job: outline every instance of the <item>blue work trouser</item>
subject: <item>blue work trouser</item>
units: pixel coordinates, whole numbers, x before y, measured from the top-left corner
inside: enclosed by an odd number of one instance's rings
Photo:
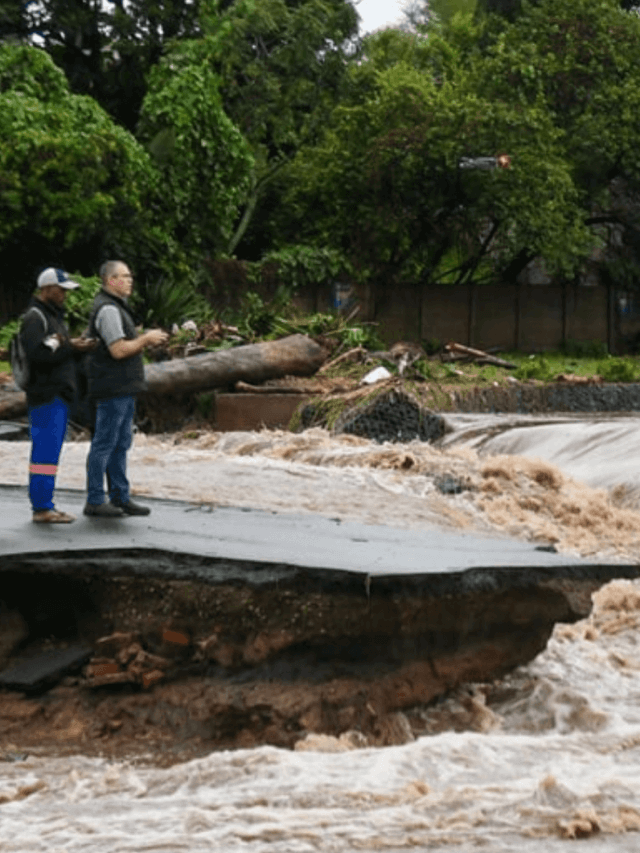
[[[96,505],[104,503],[104,477],[108,475],[109,497],[113,503],[122,504],[129,502],[129,484],[126,474],[126,454],[132,443],[132,428],[135,411],[135,396],[120,396],[97,401],[96,407],[95,428],[87,460],[87,503]]]
[[[33,511],[38,512],[54,508],[53,496],[59,459],[66,432],[68,417],[68,406],[61,398],[57,397],[49,403],[29,407],[28,411],[30,434],[32,445],[29,472],[29,495]]]

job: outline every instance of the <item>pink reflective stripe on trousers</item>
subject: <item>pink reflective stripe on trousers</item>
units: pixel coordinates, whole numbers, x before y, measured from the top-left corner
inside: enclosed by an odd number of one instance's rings
[[[31,463],[29,467],[29,474],[37,474],[51,476],[55,476],[57,472],[57,465],[53,464],[39,464]]]

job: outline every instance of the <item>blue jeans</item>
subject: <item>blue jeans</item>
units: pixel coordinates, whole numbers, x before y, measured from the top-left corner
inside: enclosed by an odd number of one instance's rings
[[[132,443],[132,427],[135,410],[135,396],[121,396],[97,401],[96,408],[95,428],[87,460],[87,503],[95,505],[102,504],[105,498],[104,485],[105,474],[108,475],[109,498],[114,503],[121,504],[129,502],[129,484],[126,474],[126,454]]]
[[[36,512],[54,509],[53,496],[59,457],[66,432],[68,417],[68,406],[61,398],[57,397],[49,403],[31,407],[28,412],[32,446],[29,470],[29,495],[33,511]]]

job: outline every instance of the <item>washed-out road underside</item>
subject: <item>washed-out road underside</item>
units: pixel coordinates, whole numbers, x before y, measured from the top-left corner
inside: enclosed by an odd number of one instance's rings
[[[463,684],[492,681],[531,659],[544,648],[556,622],[574,622],[590,613],[592,592],[613,577],[637,577],[636,567],[555,561],[556,554],[530,551],[526,565],[476,566],[460,570],[376,574],[243,559],[230,559],[146,548],[87,549],[3,555],[0,576],[0,756],[27,752],[103,754],[116,757],[144,755],[159,763],[171,763],[221,748],[249,747],[264,743],[290,748],[310,733],[357,737],[360,746],[404,743],[423,732],[422,708]]]

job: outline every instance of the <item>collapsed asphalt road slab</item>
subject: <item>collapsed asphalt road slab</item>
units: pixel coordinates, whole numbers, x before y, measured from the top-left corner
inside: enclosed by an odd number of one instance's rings
[[[588,563],[577,557],[548,551],[545,547],[505,537],[470,534],[428,526],[419,532],[307,514],[275,513],[252,509],[191,504],[176,501],[143,499],[152,509],[151,516],[119,519],[86,518],[81,514],[85,496],[77,492],[56,490],[57,502],[78,517],[73,525],[41,525],[32,523],[26,491],[23,487],[0,486],[0,559],[11,555],[69,551],[147,549],[211,558],[221,563],[253,563],[264,566],[290,565],[303,569],[318,569],[354,572],[361,576],[453,574],[480,568],[488,574],[498,567],[511,567],[516,571],[528,568],[583,567]],[[212,579],[210,568],[201,572],[200,580]],[[192,566],[189,570],[193,580],[198,573]],[[170,572],[180,572],[177,565]]]
[[[28,654],[18,656],[18,660],[11,665],[4,668],[0,674],[0,686],[26,692],[40,692],[63,678],[67,673],[75,671],[90,660],[93,651],[92,647],[85,643],[73,643],[58,647],[53,646],[47,649],[31,650]]]
[[[411,710],[465,683],[489,681],[530,660],[544,648],[556,622],[574,622],[590,613],[592,592],[611,579],[638,577],[638,566],[590,562],[506,538],[466,535],[434,528],[412,531],[326,518],[148,500],[153,512],[148,518],[98,519],[82,517],[83,494],[58,492],[59,503],[79,516],[73,525],[33,525],[24,488],[0,486],[0,673],[10,671],[34,646],[66,660],[66,651],[84,643],[92,650],[57,687],[39,696],[0,692],[0,719],[7,738],[40,743],[55,734],[55,720],[73,720],[72,737],[103,751],[105,746],[154,740],[227,747],[265,742],[289,747],[308,732],[336,734],[355,729],[370,744],[398,743],[413,737]]]

